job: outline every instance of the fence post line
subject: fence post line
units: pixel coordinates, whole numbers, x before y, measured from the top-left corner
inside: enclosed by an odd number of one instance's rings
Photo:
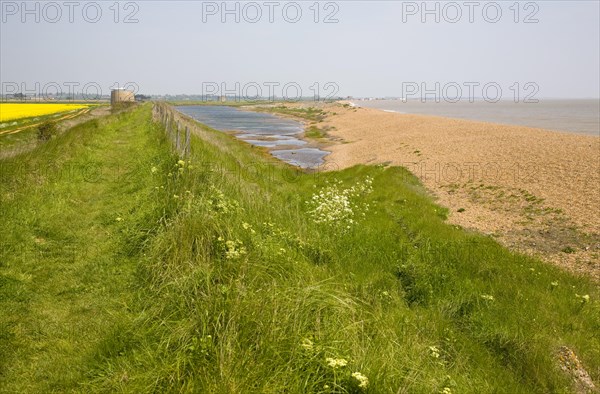
[[[168,114],[167,117],[167,129],[169,140],[171,139],[172,129],[171,131],[172,125],[172,120],[170,114]]]
[[[191,131],[188,125],[183,124],[180,120],[176,118],[175,114],[171,112],[167,106],[160,104],[155,107],[157,113],[165,128],[165,131],[170,142],[179,156],[188,157],[191,152]],[[183,140],[183,129],[185,129],[185,140]]]
[[[190,153],[190,147],[191,139],[189,127],[186,124],[185,131],[186,135],[185,148],[185,156],[188,157]]]
[[[180,153],[180,132],[179,121],[177,121],[176,126],[176,146],[176,150],[179,155]]]

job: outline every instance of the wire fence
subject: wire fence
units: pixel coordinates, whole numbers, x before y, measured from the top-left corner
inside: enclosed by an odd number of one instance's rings
[[[164,126],[166,134],[175,152],[181,157],[187,157],[190,155],[191,145],[191,131],[188,126],[182,126],[179,120],[177,120],[172,108],[165,104],[161,103],[155,103],[153,109],[154,118],[156,119]]]

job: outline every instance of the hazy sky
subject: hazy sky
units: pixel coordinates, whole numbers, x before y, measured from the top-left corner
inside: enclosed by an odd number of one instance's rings
[[[98,85],[105,95],[111,86],[135,83],[142,94],[223,93],[253,95],[258,91],[282,96],[285,85],[289,96],[294,96],[298,87],[306,97],[314,93],[362,96],[401,96],[415,89],[434,89],[439,82],[438,94],[456,96],[460,86],[461,99],[471,94],[480,97],[484,85],[492,89],[484,94],[495,96],[499,87],[502,99],[513,99],[517,91],[520,96],[582,98],[599,97],[600,7],[598,1],[472,2],[341,1],[253,2],[149,1],[121,2],[26,2],[1,0],[0,77],[5,94],[21,84],[28,90],[54,91],[57,85],[65,91],[75,83],[93,93]]]

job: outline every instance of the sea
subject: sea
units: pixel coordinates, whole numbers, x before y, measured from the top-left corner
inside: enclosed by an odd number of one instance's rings
[[[421,114],[489,122],[502,124],[526,126],[558,131],[600,136],[600,99],[541,99],[536,103],[531,103],[507,101],[489,102],[482,100],[476,100],[472,102],[462,101],[454,103],[443,101],[438,103],[432,100],[423,103],[419,100],[384,100],[375,99],[371,100],[352,100],[356,106],[406,114]]]

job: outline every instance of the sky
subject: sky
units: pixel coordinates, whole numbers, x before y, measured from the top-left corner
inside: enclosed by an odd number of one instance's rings
[[[247,2],[165,1],[29,2],[0,0],[0,79],[3,94],[19,91],[44,93],[69,90],[108,93],[111,87],[128,87],[144,94],[227,94],[241,96],[294,96],[415,97],[420,94],[452,99],[483,97],[517,100],[532,98],[598,98],[600,94],[600,1],[459,1],[453,2],[423,1],[265,1]]]

